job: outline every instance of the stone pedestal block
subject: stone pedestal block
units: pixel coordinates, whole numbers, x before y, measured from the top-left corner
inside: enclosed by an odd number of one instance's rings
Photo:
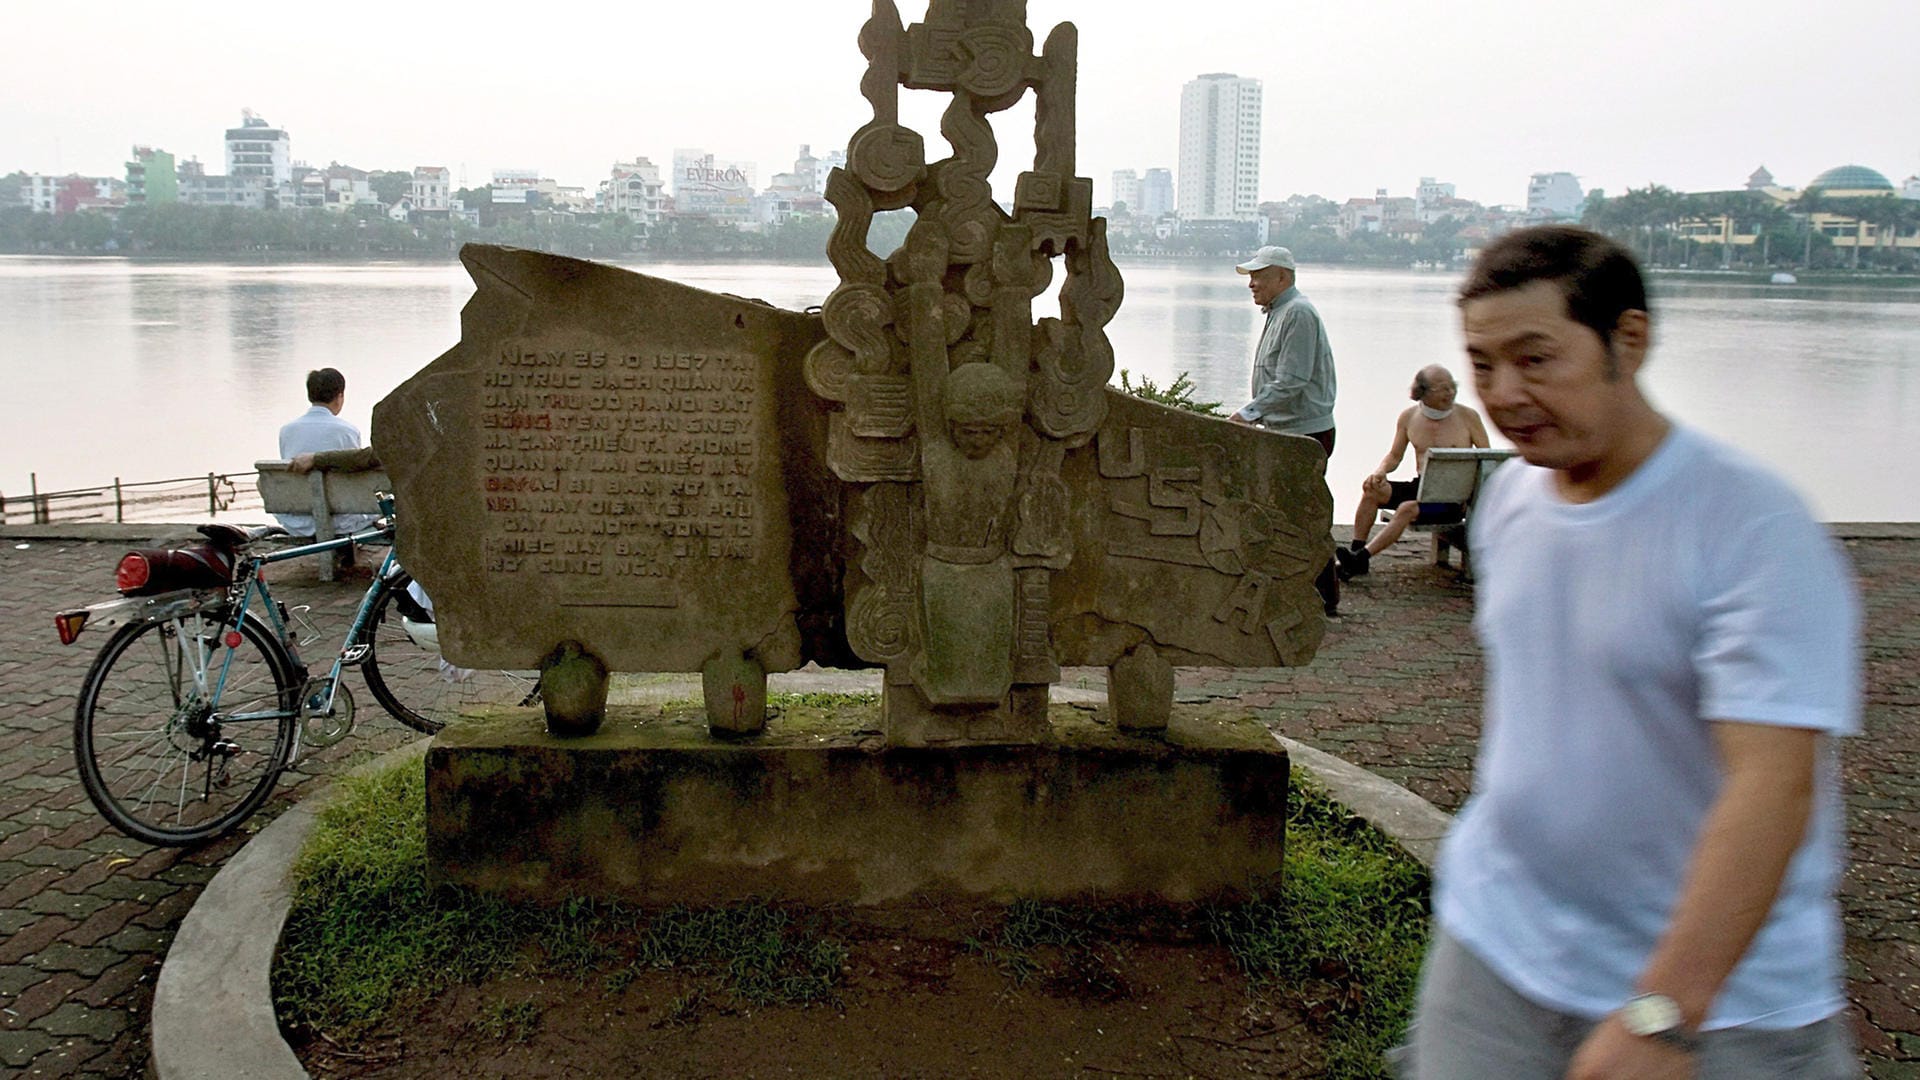
[[[767,672],[757,658],[723,654],[706,661],[702,668],[703,700],[710,734],[723,737],[750,735],[764,730],[766,722]]]
[[[606,709],[609,686],[609,674],[603,661],[575,641],[566,641],[557,646],[541,664],[540,692],[548,733],[561,736],[589,736],[599,727]]]
[[[1109,667],[1109,698],[1116,723],[1124,730],[1145,731],[1164,729],[1170,719],[1175,683],[1174,668],[1148,644],[1143,643]]]
[[[612,710],[597,734],[565,740],[546,734],[534,710],[506,711],[443,731],[427,755],[428,854],[436,879],[510,897],[548,902],[579,894],[654,903],[718,903],[756,895],[809,903],[876,903],[925,898],[1190,901],[1233,899],[1278,886],[1283,854],[1289,757],[1262,727],[1237,713],[1181,706],[1158,736],[1125,734],[1082,707],[1054,706],[1048,738],[1038,744],[890,747],[871,735],[877,718],[789,706],[761,736],[720,744],[708,738],[705,711],[692,705]]]

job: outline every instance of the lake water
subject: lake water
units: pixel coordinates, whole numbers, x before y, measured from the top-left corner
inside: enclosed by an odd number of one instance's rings
[[[253,265],[0,257],[0,356],[9,408],[0,431],[0,495],[25,494],[34,471],[42,490],[250,469],[253,460],[274,455],[278,426],[305,409],[303,376],[311,367],[338,366],[350,379],[345,416],[366,431],[374,402],[458,339],[458,312],[473,290],[456,263]],[[1866,286],[1766,286],[1664,277],[1655,281],[1655,349],[1643,377],[1655,402],[1676,417],[1751,451],[1785,474],[1826,520],[1920,521],[1920,485],[1903,482],[1920,405],[1920,290]],[[1415,369],[1439,361],[1466,381],[1449,274],[1307,268],[1300,284],[1326,318],[1339,369],[1338,448],[1328,471],[1341,519],[1350,518],[1359,482],[1385,452]],[[1202,399],[1242,405],[1260,316],[1232,266],[1183,261],[1121,263],[1127,297],[1109,331],[1119,366],[1162,383],[1189,371]],[[647,262],[634,269],[795,309],[820,303],[836,281],[829,266]]]

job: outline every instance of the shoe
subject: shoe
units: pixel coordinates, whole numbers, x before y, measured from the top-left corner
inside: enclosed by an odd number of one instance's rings
[[[1340,615],[1337,609],[1340,598],[1340,576],[1337,571],[1337,563],[1330,562],[1315,579],[1314,586],[1323,603],[1323,609],[1329,618],[1336,618]]]
[[[1335,555],[1338,574],[1342,580],[1348,580],[1354,577],[1363,576],[1369,573],[1371,554],[1365,547],[1356,549],[1346,548],[1335,548]]]

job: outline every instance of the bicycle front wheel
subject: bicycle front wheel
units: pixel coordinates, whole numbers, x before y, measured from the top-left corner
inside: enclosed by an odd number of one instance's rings
[[[380,705],[403,724],[427,734],[435,734],[463,713],[477,707],[530,705],[539,702],[537,673],[461,668],[444,661],[438,649],[436,629],[429,623],[408,623],[399,602],[412,578],[402,571],[386,581],[375,601],[360,642],[369,646],[360,665],[367,685]]]
[[[181,846],[209,841],[232,830],[259,808],[271,793],[291,751],[295,731],[296,693],[290,661],[270,632],[251,616],[242,620],[230,660],[224,639],[227,629],[218,613],[201,613],[180,618],[128,624],[109,639],[89,670],[75,709],[74,747],[82,785],[98,810],[120,831],[152,845]]]

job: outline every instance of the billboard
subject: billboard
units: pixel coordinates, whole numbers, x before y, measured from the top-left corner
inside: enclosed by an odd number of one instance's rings
[[[699,149],[676,149],[672,177],[675,214],[680,215],[697,215],[737,224],[748,224],[754,221],[753,199],[756,183],[754,163],[719,160]]]

